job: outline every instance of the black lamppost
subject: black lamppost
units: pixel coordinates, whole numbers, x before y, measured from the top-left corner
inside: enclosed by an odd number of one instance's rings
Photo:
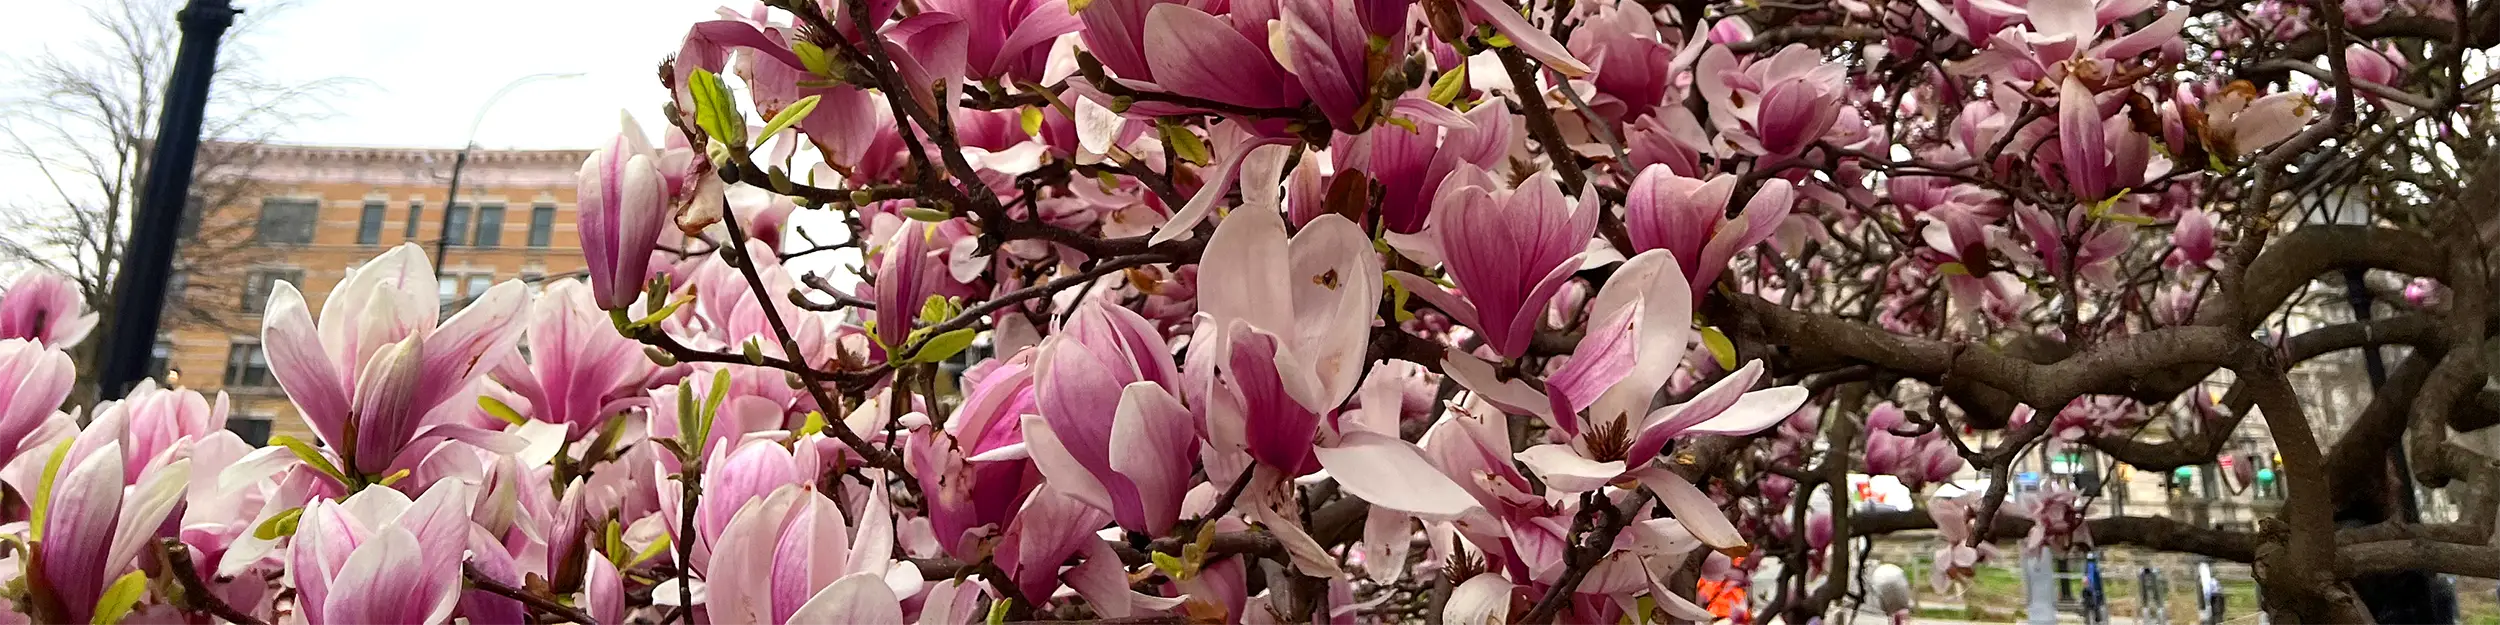
[[[152,155],[147,162],[140,201],[115,280],[112,317],[102,345],[102,364],[98,388],[101,398],[117,399],[146,374],[166,297],[179,228],[187,202],[220,40],[239,12],[228,0],[190,0],[178,17],[183,36],[167,87]]]

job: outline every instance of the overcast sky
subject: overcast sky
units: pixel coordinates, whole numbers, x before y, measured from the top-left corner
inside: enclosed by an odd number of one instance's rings
[[[368,0],[298,0],[242,38],[261,58],[257,71],[271,80],[298,83],[343,76],[361,81],[329,103],[337,110],[328,117],[298,122],[282,130],[277,140],[292,143],[404,147],[458,148],[481,108],[497,90],[518,78],[543,73],[582,74],[574,78],[535,81],[504,96],[480,122],[475,140],[482,148],[581,149],[593,148],[615,135],[619,110],[629,110],[654,134],[667,94],[657,82],[657,63],[673,51],[694,22],[714,18],[720,6],[752,7],[751,0],[444,0],[381,3]],[[11,9],[14,20],[0,20],[0,101],[25,95],[7,61],[80,46],[100,35],[79,1],[37,0]],[[32,165],[0,158],[0,203],[48,198]],[[840,230],[813,226],[822,215],[799,216],[812,232]],[[265,0],[232,0],[247,11],[270,4]],[[811,259],[806,269],[833,261]]]
[[[506,96],[479,127],[477,141],[483,148],[588,148],[615,132],[616,111],[626,108],[651,121],[667,95],[657,85],[655,68],[693,22],[708,17],[723,3],[717,0],[433,0],[418,2],[375,2],[360,0],[301,0],[246,37],[262,59],[261,74],[293,83],[340,76],[365,81],[335,101],[336,115],[291,126],[280,135],[287,142],[384,146],[458,147],[478,110],[495,91],[515,78],[540,73],[582,73],[580,78],[532,83]],[[0,57],[21,58],[78,45],[95,32],[77,1],[39,0],[11,9],[16,18],[0,22]],[[247,11],[265,1],[233,0]],[[14,89],[13,80],[0,80],[0,89]]]

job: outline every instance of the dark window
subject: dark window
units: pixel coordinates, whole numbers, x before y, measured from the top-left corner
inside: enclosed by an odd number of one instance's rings
[[[185,240],[195,240],[197,236],[204,218],[205,200],[201,195],[192,194],[187,196],[183,212],[179,224],[179,237]]]
[[[468,241],[469,217],[470,207],[465,204],[454,204],[449,207],[445,222],[445,229],[442,235],[445,239],[445,245],[465,245]]]
[[[265,446],[271,434],[272,422],[271,417],[238,415],[229,418],[226,424],[226,429],[233,432],[246,443],[254,447]]]
[[[269,298],[277,282],[283,281],[301,286],[302,274],[301,269],[258,269],[247,274],[246,284],[242,294],[241,309],[245,314],[256,314],[264,312]]]
[[[374,245],[379,243],[386,206],[385,202],[378,200],[368,200],[364,205],[360,218],[357,239],[358,243],[364,245]]]
[[[151,350],[148,366],[148,376],[161,381],[166,380],[171,370],[171,358],[173,351],[173,344],[167,341],[160,340],[154,344]]]
[[[225,372],[224,385],[230,387],[266,387],[272,385],[272,378],[270,374],[266,357],[261,345],[256,343],[236,343],[232,345]]]
[[[477,210],[477,230],[475,236],[475,245],[479,247],[496,247],[500,245],[501,234],[504,224],[505,206],[501,204],[482,204]]]
[[[274,198],[268,198],[263,201],[257,227],[257,240],[262,243],[295,244],[307,244],[311,242],[317,221],[319,204],[317,200]]]
[[[423,200],[410,200],[407,214],[407,219],[404,229],[404,241],[416,241],[423,211]]]
[[[531,247],[541,248],[548,247],[551,242],[552,229],[555,217],[556,207],[551,204],[538,204],[533,206],[532,211],[527,244]]]

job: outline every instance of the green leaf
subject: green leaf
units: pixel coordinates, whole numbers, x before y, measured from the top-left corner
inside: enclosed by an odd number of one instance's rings
[[[1450,106],[1465,90],[1468,83],[1466,65],[1462,63],[1451,70],[1443,73],[1435,82],[1429,92],[1429,101],[1444,106]]]
[[[695,103],[697,123],[712,138],[725,144],[742,145],[746,143],[746,127],[742,115],[737,108],[734,96],[719,75],[697,67],[690,78],[688,87]]]
[[[701,413],[700,428],[704,438],[698,440],[708,440],[709,434],[713,427],[719,410],[725,400],[730,383],[730,372],[726,367],[716,371]]]
[[[304,510],[301,506],[284,510],[274,515],[268,520],[253,528],[254,536],[263,540],[275,540],[282,537],[292,536],[295,532]]]
[[[921,207],[909,207],[899,211],[904,217],[917,221],[937,223],[952,219],[954,215],[945,211]]]
[[[830,77],[834,75],[832,56],[822,48],[802,39],[791,42],[793,51],[800,59],[804,68],[814,75]]]
[[[1402,118],[1390,117],[1382,120],[1384,123],[1401,128],[1410,133],[1420,134],[1420,129],[1413,121]]]
[[[1968,267],[1958,262],[1947,262],[1939,265],[1938,268],[1939,273],[1950,276],[1955,275],[1967,276],[1972,274]]]
[[[51,498],[51,494],[67,455],[74,443],[75,435],[58,443],[48,457],[38,480],[32,501],[30,521],[31,525],[29,540],[42,540],[46,515]]]
[[[797,431],[796,436],[802,438],[823,432],[828,423],[826,416],[820,411],[809,411],[801,428]]]
[[[678,408],[677,413],[681,439],[681,461],[699,457],[707,440],[706,433],[699,431],[703,421],[695,403],[693,387],[690,381],[681,382],[677,398]]]
[[[1196,571],[1187,566],[1181,558],[1157,551],[1151,554],[1151,559],[1157,568],[1175,581],[1180,582],[1188,581],[1194,578]]]
[[[478,400],[479,406],[491,415],[516,426],[525,425],[530,421],[507,404],[493,397],[481,395]]]
[[[666,552],[671,547],[671,539],[667,534],[661,533],[656,535],[653,543],[634,555],[631,561],[620,569],[629,568],[636,566]]]
[[[953,315],[954,308],[948,298],[936,295],[932,295],[923,302],[918,314],[918,319],[923,323],[934,325],[945,321]]]
[[[1384,281],[1391,292],[1393,314],[1396,322],[1403,323],[1415,320],[1415,315],[1406,308],[1411,295],[1401,281],[1384,275]]]
[[[411,470],[403,468],[382,478],[374,483],[380,486],[388,487],[412,475]]]
[[[1000,625],[1005,622],[1007,616],[1013,600],[1002,597],[992,603],[984,621],[985,625]]]
[[[1021,111],[1020,120],[1020,126],[1024,133],[1028,137],[1038,136],[1044,120],[1043,112],[1037,107],[1026,107]]]
[[[1193,164],[1204,166],[1212,163],[1212,157],[1208,147],[1202,139],[1184,127],[1169,120],[1163,120],[1159,122],[1167,146],[1177,156]]]
[[[771,119],[755,139],[755,143],[759,145],[779,132],[798,122],[816,108],[820,100],[819,95],[809,95],[794,102],[783,109]]]
[[[1513,47],[1514,43],[1507,35],[1496,33],[1489,36],[1484,39],[1488,46],[1494,48],[1506,48]]]
[[[1737,354],[1731,340],[1722,332],[1714,327],[1702,327],[1701,332],[1703,343],[1722,369],[1733,371],[1736,367]]]
[[[913,358],[913,362],[932,363],[944,361],[960,353],[970,346],[978,332],[972,328],[962,328],[932,337],[923,342]]]
[[[115,580],[98,599],[90,622],[94,625],[115,625],[133,611],[146,592],[147,575],[142,571],[133,571]]]
[[[332,478],[342,485],[354,485],[344,473],[313,445],[287,435],[274,435],[269,438],[270,443],[285,447],[291,451],[302,461],[316,470]]]

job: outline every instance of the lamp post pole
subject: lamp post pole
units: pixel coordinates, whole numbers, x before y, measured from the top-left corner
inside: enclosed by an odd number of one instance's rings
[[[166,91],[153,153],[146,164],[141,197],[115,279],[111,326],[103,339],[99,394],[104,399],[117,399],[146,374],[166,296],[181,218],[187,202],[220,40],[239,12],[228,0],[190,0],[178,17],[183,36]]]
[[[438,268],[446,265],[448,248],[451,238],[451,217],[454,211],[462,173],[476,145],[476,136],[482,122],[500,100],[514,90],[526,84],[542,80],[575,78],[583,75],[579,73],[542,73],[517,78],[503,86],[484,103],[474,117],[468,135],[453,165],[432,261]]]

